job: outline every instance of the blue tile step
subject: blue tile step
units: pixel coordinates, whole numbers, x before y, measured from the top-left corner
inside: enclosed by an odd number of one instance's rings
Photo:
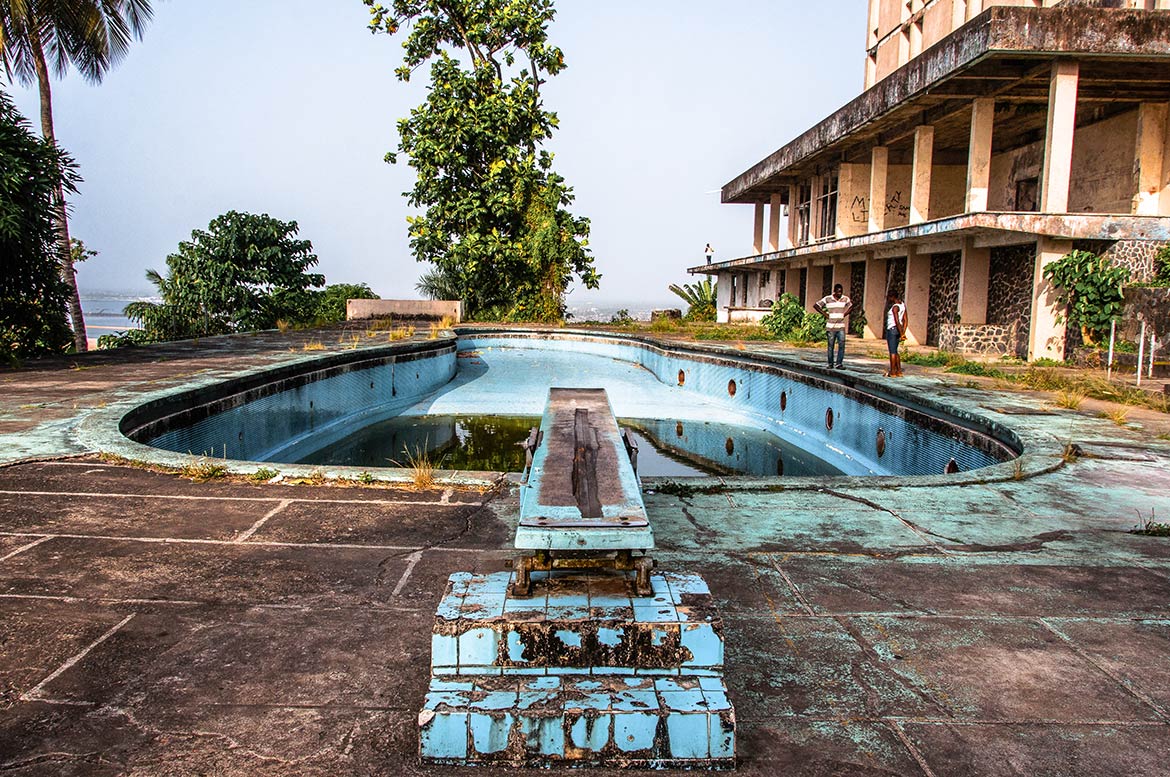
[[[735,764],[735,716],[721,677],[625,677],[551,676],[527,678],[481,677],[469,678],[434,677],[419,719],[421,760],[424,764],[487,765],[518,767],[585,766],[615,767],[733,769]]]
[[[511,572],[478,575],[459,573],[452,575],[436,613],[432,638],[432,675],[439,676],[574,674],[595,675],[722,675],[723,660],[722,623],[705,582],[696,575],[665,573],[651,575],[652,595],[639,597],[633,593],[633,574],[609,571],[594,573],[533,573],[533,595],[521,598],[509,594]]]

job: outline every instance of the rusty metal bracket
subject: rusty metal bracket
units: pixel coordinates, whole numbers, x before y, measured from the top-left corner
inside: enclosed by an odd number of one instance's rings
[[[657,563],[646,554],[636,555],[631,551],[623,550],[607,553],[572,553],[537,550],[531,555],[525,555],[509,560],[508,564],[515,571],[510,588],[510,595],[519,598],[526,598],[532,595],[531,573],[536,572],[550,572],[557,569],[587,570],[594,569],[611,569],[617,571],[634,571],[634,595],[641,597],[652,596],[650,576]]]

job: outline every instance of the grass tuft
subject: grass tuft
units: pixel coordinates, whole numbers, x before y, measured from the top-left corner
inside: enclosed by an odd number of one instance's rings
[[[318,351],[325,350],[324,344],[318,340],[311,340],[302,346],[302,351]]]
[[[227,473],[227,469],[224,465],[205,460],[200,460],[199,462],[186,465],[180,469],[180,475],[195,482],[205,482],[226,477]]]
[[[1057,395],[1054,404],[1059,407],[1072,410],[1078,410],[1085,398],[1084,394],[1074,389],[1063,389]]]
[[[1110,420],[1119,426],[1125,426],[1128,418],[1129,409],[1123,407],[1101,412],[1098,417]]]
[[[405,467],[411,471],[411,479],[413,487],[419,490],[425,490],[434,488],[436,482],[435,473],[437,466],[426,449],[426,442],[421,446],[416,446],[413,450],[407,446],[403,452],[406,460]],[[392,461],[399,466],[404,466],[400,462]]]
[[[249,475],[247,477],[251,480],[258,482],[265,482],[279,475],[279,471],[269,468],[262,467]]]

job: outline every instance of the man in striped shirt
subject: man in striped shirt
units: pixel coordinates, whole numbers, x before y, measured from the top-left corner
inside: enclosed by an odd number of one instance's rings
[[[845,346],[845,339],[848,317],[852,307],[852,303],[849,297],[844,295],[842,284],[834,284],[832,295],[826,296],[815,303],[814,310],[826,316],[826,327],[828,335],[827,351],[829,368],[842,369]],[[836,359],[833,351],[836,344]]]

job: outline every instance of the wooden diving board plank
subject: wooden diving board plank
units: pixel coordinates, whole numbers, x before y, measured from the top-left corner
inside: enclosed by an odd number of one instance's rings
[[[578,551],[649,550],[655,545],[637,479],[604,389],[551,388],[541,424],[541,442],[535,452],[523,492],[515,545],[518,549]]]

